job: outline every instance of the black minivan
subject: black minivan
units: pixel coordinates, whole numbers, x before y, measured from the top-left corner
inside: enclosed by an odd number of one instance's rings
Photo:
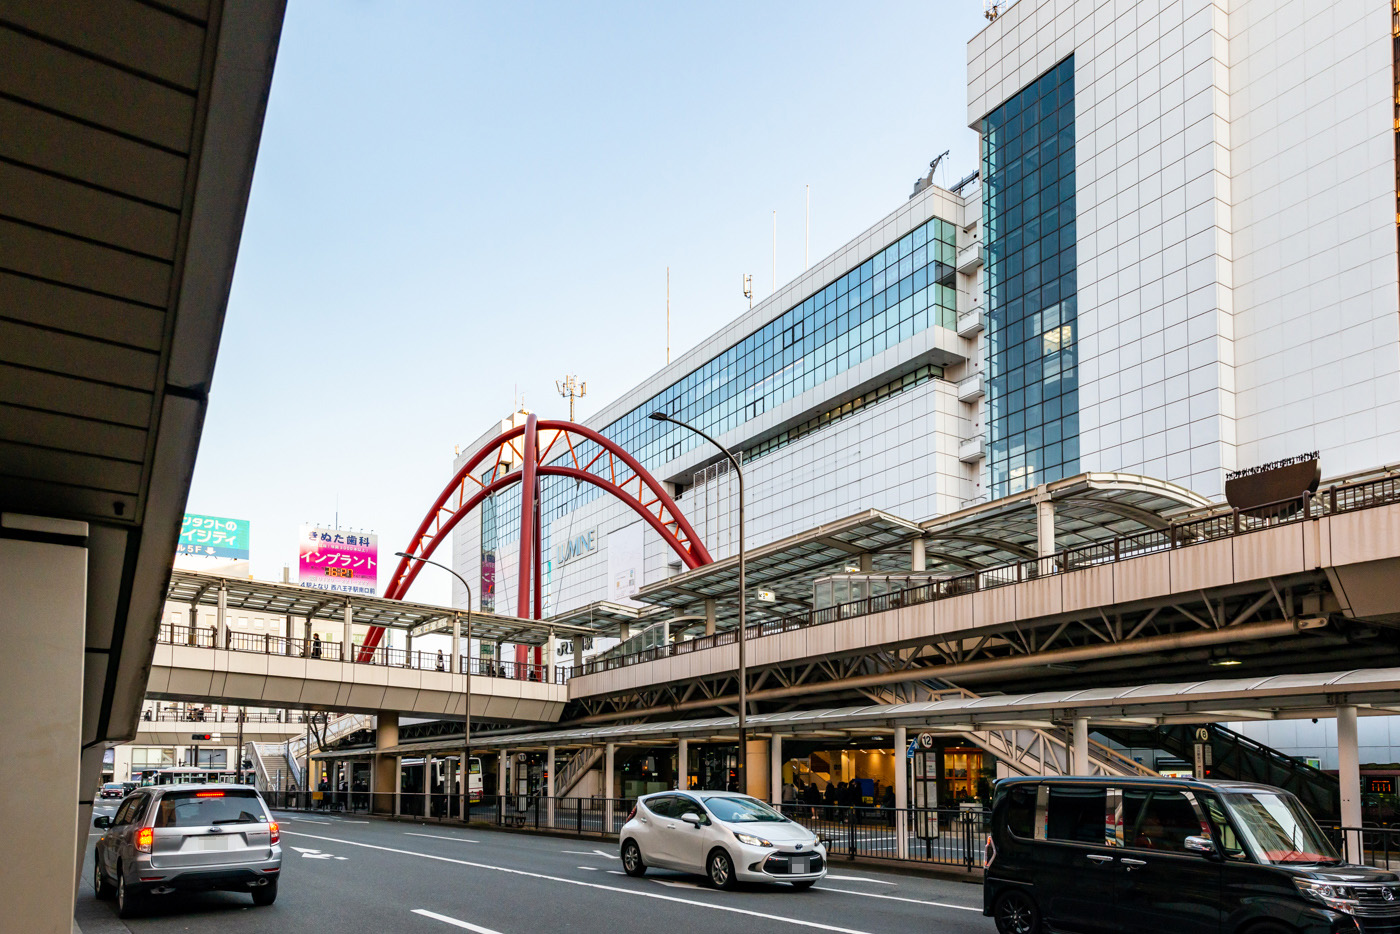
[[[985,862],[984,913],[994,918],[1000,934],[1039,934],[1047,930],[1080,934],[1334,934],[1400,934],[1400,877],[1391,871],[1345,864],[1303,806],[1289,793],[1265,785],[1184,779],[1047,777],[1006,779],[996,784]]]

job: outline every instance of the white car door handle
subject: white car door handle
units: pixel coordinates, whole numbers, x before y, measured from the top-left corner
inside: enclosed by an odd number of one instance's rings
[[[1147,865],[1146,861],[1128,858],[1123,858],[1121,861],[1128,871],[1132,871],[1134,868]]]
[[[1101,864],[1114,861],[1112,856],[1098,854],[1087,854],[1086,858],[1093,862]]]

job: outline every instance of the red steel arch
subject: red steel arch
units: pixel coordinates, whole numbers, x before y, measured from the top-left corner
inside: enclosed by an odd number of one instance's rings
[[[538,509],[540,476],[561,476],[596,485],[626,504],[652,527],[691,570],[712,562],[710,554],[665,489],[634,457],[600,433],[579,424],[561,420],[539,420],[531,413],[524,424],[510,429],[481,448],[459,469],[435,501],[404,551],[415,558],[429,558],[457,524],[487,497],[518,482],[522,484],[521,530],[517,614],[529,617],[532,571],[536,594],[540,586]],[[424,565],[406,557],[398,563],[384,596],[402,600]],[[380,641],[382,629],[375,628],[368,633],[361,653],[366,656]],[[599,450],[589,457],[580,450],[585,440],[595,443]],[[489,479],[483,482],[480,467],[490,463]]]

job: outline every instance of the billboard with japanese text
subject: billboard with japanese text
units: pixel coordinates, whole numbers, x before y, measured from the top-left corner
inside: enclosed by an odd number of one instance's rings
[[[242,560],[249,559],[249,521],[193,514],[184,514],[176,554]]]
[[[299,549],[299,581],[302,586],[341,593],[374,596],[377,591],[377,535],[371,533],[355,532],[302,525]]]

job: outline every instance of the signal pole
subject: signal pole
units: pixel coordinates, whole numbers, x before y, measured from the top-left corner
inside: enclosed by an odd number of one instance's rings
[[[586,382],[578,382],[574,375],[566,375],[565,379],[556,381],[556,387],[559,394],[569,400],[569,421],[574,422],[574,399],[586,396]]]

